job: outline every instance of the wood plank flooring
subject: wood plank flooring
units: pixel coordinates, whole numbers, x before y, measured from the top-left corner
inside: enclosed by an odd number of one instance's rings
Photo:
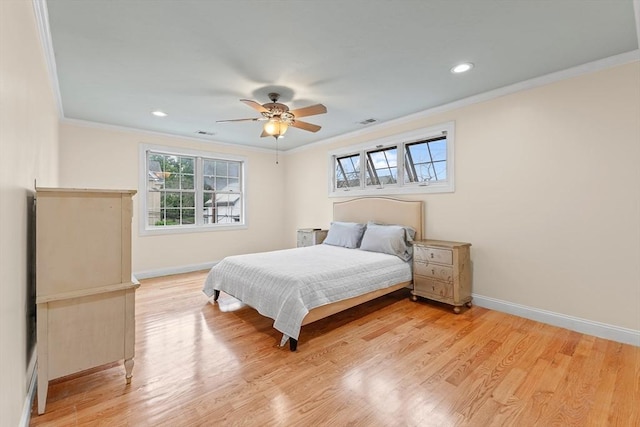
[[[289,426],[640,426],[640,349],[473,306],[457,316],[446,306],[421,300],[412,302],[406,289],[303,327],[297,353],[277,346],[282,336],[272,328],[272,321],[222,293],[219,304],[211,304],[201,291],[206,271],[141,281],[136,303],[136,354],[131,385],[126,386],[123,364],[114,364],[50,382],[46,413],[38,417],[35,404],[31,414],[31,426],[212,426],[216,425]]]

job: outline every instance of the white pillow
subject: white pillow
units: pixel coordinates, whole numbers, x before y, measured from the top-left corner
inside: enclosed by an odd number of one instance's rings
[[[397,256],[403,260],[408,261],[412,258],[413,250],[411,243],[413,237],[416,231],[411,228],[398,225],[382,225],[369,222],[361,242],[360,249],[368,251],[384,253]]]
[[[347,248],[357,248],[360,244],[366,226],[363,224],[347,222],[332,222],[329,229],[327,236],[323,243],[328,245],[341,246]]]

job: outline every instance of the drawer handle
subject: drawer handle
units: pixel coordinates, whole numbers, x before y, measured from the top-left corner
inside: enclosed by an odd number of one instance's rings
[[[430,257],[433,258],[434,258],[434,253],[430,253]]]
[[[435,275],[435,271],[436,270],[432,269],[432,274]]]

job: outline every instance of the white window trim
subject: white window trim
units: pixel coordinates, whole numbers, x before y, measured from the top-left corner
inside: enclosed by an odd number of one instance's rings
[[[455,192],[454,171],[454,156],[455,122],[452,121],[430,127],[402,133],[331,151],[328,154],[329,179],[328,186],[329,197],[352,197],[386,195],[409,194],[446,193]],[[404,183],[404,144],[441,136],[445,131],[447,136],[447,180],[430,183]],[[397,163],[398,184],[386,185],[373,188],[365,186],[365,152],[380,148],[385,148],[391,146],[398,146]],[[357,153],[361,155],[360,176],[361,184],[359,188],[346,188],[338,189],[334,186],[336,181],[335,170],[335,158]]]
[[[224,231],[244,229],[248,228],[246,181],[247,181],[248,160],[246,157],[177,147],[155,145],[143,143],[139,145],[139,170],[138,199],[139,203],[138,220],[138,232],[139,236],[145,236],[175,234],[196,233],[216,231]],[[172,226],[153,228],[148,228],[147,223],[147,185],[148,179],[147,175],[146,154],[149,151],[178,156],[184,155],[242,162],[241,181],[242,201],[243,207],[242,211],[243,223],[238,225],[232,224],[201,224]],[[197,174],[195,177],[195,185],[199,187],[201,178]]]

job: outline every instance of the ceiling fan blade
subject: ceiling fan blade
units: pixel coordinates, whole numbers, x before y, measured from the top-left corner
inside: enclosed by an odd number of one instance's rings
[[[261,113],[263,112],[267,112],[270,111],[257,102],[252,100],[243,99],[239,100],[257,111]]]
[[[321,104],[311,105],[313,106],[304,107],[299,109],[288,111],[296,117],[303,117],[326,113],[327,111],[325,106]]]
[[[294,120],[290,125],[290,126],[298,128],[304,130],[312,132],[316,132],[320,130],[321,126],[297,120]]]
[[[215,122],[217,123],[233,122],[250,121],[257,121],[266,120],[266,118],[261,118],[247,118],[239,119],[219,120]]]

